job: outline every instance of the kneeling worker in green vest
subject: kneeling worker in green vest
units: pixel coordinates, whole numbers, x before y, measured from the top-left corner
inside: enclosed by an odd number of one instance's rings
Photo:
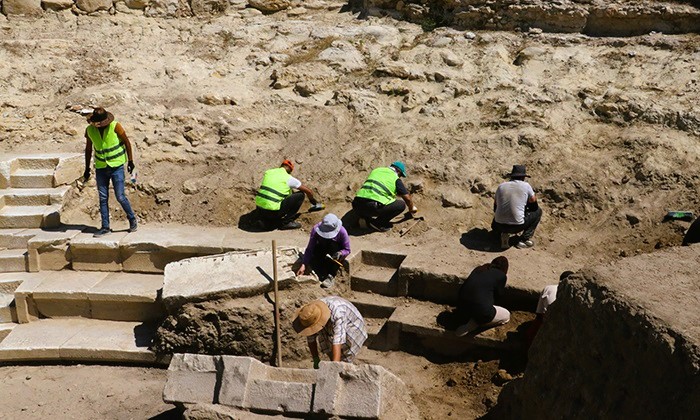
[[[321,210],[326,207],[316,200],[311,190],[303,185],[299,180],[290,175],[294,168],[294,164],[289,160],[285,159],[279,167],[265,171],[261,185],[255,198],[258,213],[263,224],[266,229],[298,229],[302,225],[295,221],[306,194],[312,206],[309,211]],[[293,193],[293,189],[299,190]]]
[[[97,106],[88,118],[89,125],[86,129],[85,134],[86,141],[85,148],[85,162],[84,181],[88,180],[90,176],[90,166],[93,148],[94,147],[96,175],[96,182],[98,191],[101,220],[101,228],[93,235],[98,238],[111,232],[110,226],[108,201],[109,193],[109,183],[112,182],[115,196],[126,214],[129,224],[129,232],[137,231],[137,219],[125,194],[124,189],[125,182],[124,165],[126,164],[128,172],[132,173],[135,167],[133,157],[131,144],[122,126],[114,120],[114,116],[103,108]]]
[[[406,176],[406,169],[404,163],[395,160],[389,167],[381,167],[373,170],[358,192],[352,203],[353,210],[360,216],[360,225],[363,226],[363,219],[372,229],[383,232],[390,230],[392,225],[390,221],[408,208],[412,214],[418,210],[414,205],[408,191],[400,178]],[[397,195],[403,200],[396,200]]]

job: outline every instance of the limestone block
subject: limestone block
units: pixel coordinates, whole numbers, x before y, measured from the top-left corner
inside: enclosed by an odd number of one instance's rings
[[[31,329],[22,329],[23,325],[16,326],[5,339],[0,342],[0,360],[5,361],[42,360],[59,360],[59,347],[71,337],[71,333],[67,332],[62,326],[40,322],[35,322]]]
[[[267,367],[259,361],[249,357],[221,356],[223,371],[220,390],[218,398],[218,403],[229,406],[240,408],[244,406],[248,382],[250,377],[260,377],[264,376]]]
[[[91,318],[120,321],[144,321],[164,317],[164,309],[161,302],[157,300],[158,290],[162,288],[163,279],[162,275],[153,275],[130,273],[110,273],[93,287],[89,290],[87,295],[90,305]]]
[[[310,412],[313,392],[313,385],[316,380],[315,370],[303,369],[276,368],[264,364],[255,359],[248,357],[222,356],[223,370],[219,395],[219,403],[232,407],[268,412],[283,413],[306,414]]]
[[[91,271],[121,271],[122,267],[122,258],[120,252],[120,241],[128,235],[125,231],[108,235],[98,238],[94,238],[92,234],[87,233],[78,235],[71,240],[70,247],[70,252],[72,260],[72,267],[74,270]]]
[[[70,184],[82,176],[84,169],[84,156],[77,154],[61,156],[54,172],[53,181],[54,186],[66,185]],[[74,0],[43,0],[45,7],[55,10],[62,10],[72,7]],[[100,0],[105,5],[109,4],[106,10],[111,6],[111,0]]]
[[[58,271],[69,267],[71,262],[69,250],[69,243],[71,239],[78,235],[81,231],[75,230],[63,231],[44,231],[37,234],[28,241],[27,245],[29,252],[29,271],[34,272],[44,270],[53,270]]]
[[[17,322],[17,319],[15,307],[13,303],[14,301],[14,295],[12,294],[0,293],[0,324],[7,323]]]
[[[71,319],[69,320],[44,320],[39,322],[63,323],[68,331],[74,331],[60,347],[59,353],[61,360],[150,363],[159,362],[155,354],[148,349],[153,334],[153,330],[136,322],[123,322],[87,319]]]
[[[109,10],[112,6],[112,0],[76,0],[76,5],[79,9],[89,13],[95,12],[101,10]]]
[[[214,403],[216,399],[217,374],[221,368],[221,357],[195,354],[174,354],[168,369],[167,380],[163,393],[163,400],[168,403]]]
[[[313,413],[318,414],[355,418],[394,419],[419,419],[418,411],[412,402],[405,384],[397,377],[382,367],[375,365],[356,365],[338,362],[322,362],[318,374],[313,406]]]
[[[156,228],[145,228],[129,235],[121,242],[121,251],[124,271],[162,273],[168,263],[197,256],[218,254],[222,252],[222,244],[225,232],[221,229],[211,229],[183,226],[183,227],[162,229]]]
[[[13,330],[16,325],[15,323],[0,323],[0,341],[1,341],[6,337],[10,334],[9,333]]]
[[[39,229],[27,229],[22,228],[18,229],[0,229],[0,248],[12,249],[27,248],[29,239],[30,239],[42,231]]]
[[[49,272],[44,278],[40,284],[36,285],[32,291],[31,296],[39,313],[44,317],[50,318],[69,317],[81,317],[90,318],[90,306],[88,298],[88,291],[108,275],[103,272],[86,272],[62,271],[60,272]]]
[[[48,10],[59,11],[69,9],[73,6],[75,0],[42,0],[42,5],[44,9]]]
[[[10,184],[12,165],[12,159],[5,157],[0,161],[0,188],[3,189],[9,188]],[[7,11],[3,5],[2,12],[7,15]]]
[[[9,16],[12,15],[39,16],[43,13],[41,6],[41,0],[3,0],[2,5],[2,10],[4,14]]]
[[[25,276],[23,276],[22,284],[14,291],[17,315],[18,323],[27,323],[37,319],[39,315],[38,310],[31,296],[33,291],[43,280],[47,273],[29,273]]]
[[[272,290],[273,277],[272,260],[272,251],[233,252],[215,256],[192,258],[168,264],[165,270],[165,277],[163,291],[163,300],[166,306],[173,308],[178,306],[185,302],[200,301],[222,296],[235,297],[249,296],[266,292]],[[297,282],[296,277],[291,266],[297,261],[298,249],[280,249],[278,253],[278,282],[281,287],[286,287]]]

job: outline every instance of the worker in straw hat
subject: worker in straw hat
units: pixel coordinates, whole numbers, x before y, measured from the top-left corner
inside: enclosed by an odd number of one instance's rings
[[[307,337],[307,343],[314,361],[314,368],[318,368],[321,353],[327,354],[331,361],[339,361],[352,363],[367,338],[367,334],[364,320],[357,308],[345,299],[335,296],[329,296],[310,302],[299,309],[293,322],[293,328],[299,335]]]
[[[351,253],[349,236],[341,221],[335,214],[330,213],[323,217],[322,221],[314,226],[311,231],[310,238],[305,250],[301,265],[297,271],[297,276],[313,270],[321,281],[321,287],[325,288],[329,288],[333,286],[335,277],[343,261]]]
[[[359,215],[361,228],[365,223],[371,228],[377,231],[385,232],[391,229],[391,220],[408,208],[410,213],[414,213],[419,210],[413,204],[411,196],[400,178],[407,177],[406,167],[402,161],[395,161],[388,167],[382,167],[372,170],[370,174],[356,195],[352,203],[353,210]],[[396,200],[397,195],[403,200]]]
[[[112,183],[115,196],[126,214],[129,224],[129,232],[137,231],[137,220],[124,190],[125,180],[124,167],[125,163],[129,173],[133,172],[135,168],[131,144],[124,129],[114,118],[113,114],[100,107],[96,107],[87,119],[89,124],[85,131],[86,142],[85,147],[85,162],[84,181],[88,180],[90,176],[90,164],[94,147],[96,180],[98,192],[101,221],[101,228],[93,235],[98,238],[111,232],[110,226],[108,201],[110,180]]]
[[[312,205],[310,211],[322,210],[325,206],[316,200],[312,191],[290,174],[295,169],[292,161],[284,159],[279,167],[265,171],[261,185],[255,197],[255,201],[260,219],[265,229],[296,229],[302,226],[295,220],[306,195]],[[295,188],[298,192],[292,192]]]

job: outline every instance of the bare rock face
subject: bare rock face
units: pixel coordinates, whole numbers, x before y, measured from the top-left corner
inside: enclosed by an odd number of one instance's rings
[[[151,17],[164,17],[171,18],[192,16],[192,10],[189,3],[185,0],[152,0],[145,11],[145,15]]]
[[[651,254],[627,258],[613,265],[595,267],[569,277],[559,285],[557,299],[548,310],[548,317],[530,349],[528,366],[523,378],[502,393],[500,408],[507,407],[510,412],[494,418],[569,418],[573,417],[640,418],[695,418],[700,410],[700,381],[700,314],[697,310],[700,284],[700,246],[672,248]]]
[[[41,5],[41,0],[2,0],[2,12],[6,15],[40,16],[43,12]]]
[[[264,13],[272,13],[280,11],[289,8],[291,4],[291,0],[250,0],[249,3],[250,7],[254,8],[263,12]]]
[[[88,13],[95,12],[101,10],[109,10],[112,6],[112,0],[77,0],[76,5],[79,9]]]
[[[150,0],[125,0],[125,3],[128,8],[131,9],[143,10],[144,9],[150,4]]]

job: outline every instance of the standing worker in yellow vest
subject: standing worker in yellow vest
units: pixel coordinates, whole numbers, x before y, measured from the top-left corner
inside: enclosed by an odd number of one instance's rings
[[[294,168],[294,164],[289,160],[285,159],[279,167],[265,171],[261,185],[255,197],[255,201],[260,219],[266,229],[298,229],[302,225],[295,221],[306,194],[312,206],[309,211],[323,210],[325,206],[316,200],[312,191],[304,185],[297,179],[290,175]],[[293,193],[293,189],[300,190]]]
[[[111,180],[116,198],[126,214],[129,224],[129,232],[137,231],[137,220],[124,191],[125,176],[124,171],[124,166],[126,162],[128,172],[132,173],[135,167],[133,157],[131,144],[122,126],[114,120],[114,116],[103,108],[97,107],[88,118],[89,125],[85,132],[86,143],[85,148],[85,163],[84,180],[88,180],[90,176],[90,166],[93,149],[95,156],[96,180],[98,191],[101,220],[101,228],[93,235],[98,238],[111,232],[110,226],[108,200],[109,184]]]
[[[372,171],[352,202],[352,207],[360,217],[360,226],[363,220],[373,229],[382,232],[389,231],[392,225],[390,221],[408,207],[413,214],[419,210],[414,206],[410,195],[400,178],[406,176],[406,169],[403,162],[395,161],[388,167],[377,168]],[[403,200],[397,200],[395,196],[400,196]]]

